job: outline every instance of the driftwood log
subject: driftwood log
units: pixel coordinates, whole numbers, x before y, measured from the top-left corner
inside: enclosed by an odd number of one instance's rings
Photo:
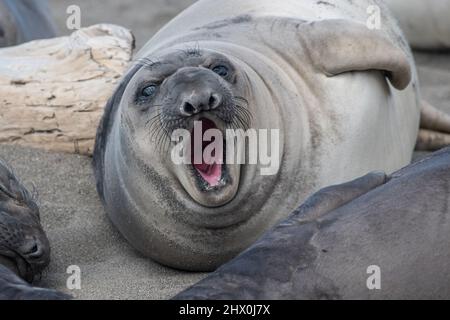
[[[118,26],[102,24],[78,30],[70,36],[29,42],[19,46],[0,49],[0,143],[16,144],[50,150],[91,155],[93,148],[96,129],[106,103],[131,60],[134,46],[134,39],[130,31]]]

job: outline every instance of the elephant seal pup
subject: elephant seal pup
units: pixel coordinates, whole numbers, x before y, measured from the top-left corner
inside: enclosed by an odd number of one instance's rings
[[[392,172],[410,163],[418,131],[420,110],[416,71],[409,47],[388,10],[378,1],[329,1],[291,0],[285,1],[257,0],[231,0],[217,5],[217,1],[203,0],[196,3],[173,20],[148,42],[138,55],[138,60],[126,74],[107,106],[97,134],[94,162],[98,190],[110,219],[130,243],[144,254],[165,265],[186,270],[213,270],[252,244],[269,228],[288,215],[312,192],[328,185],[344,182],[374,170]],[[279,149],[270,149],[281,163],[273,175],[261,175],[267,163],[249,164],[214,163],[212,173],[205,173],[201,166],[175,164],[171,157],[171,134],[178,128],[190,129],[195,119],[208,129],[215,128],[223,131],[230,128],[279,131]],[[380,30],[370,30],[366,25],[368,5],[381,5],[383,22]],[[234,151],[243,151],[243,144],[236,143]]]
[[[313,195],[285,221],[276,226],[245,252],[188,290],[178,295],[175,299],[450,299],[450,276],[449,272],[450,258],[450,149],[446,149],[418,163],[413,164],[385,179],[384,174],[372,174],[343,185],[327,188]],[[369,290],[367,284],[377,284],[372,276],[379,276],[379,290]]]
[[[50,248],[48,239],[40,223],[39,209],[36,203],[36,196],[30,193],[17,178],[12,171],[4,162],[0,160],[0,300],[9,299],[66,299],[70,296],[55,291],[33,287],[22,279],[31,282],[36,275],[40,274],[50,261]]]
[[[41,39],[55,37],[57,33],[53,20],[50,14],[50,9],[46,0],[34,1],[36,0],[0,0],[0,47],[4,47],[11,46],[37,39]]]
[[[35,197],[21,184],[12,171],[4,162],[0,160],[0,263],[8,266],[15,270],[20,276],[26,280],[31,282],[35,276],[41,272],[48,264],[50,260],[50,246],[46,235],[40,223],[40,216]]]

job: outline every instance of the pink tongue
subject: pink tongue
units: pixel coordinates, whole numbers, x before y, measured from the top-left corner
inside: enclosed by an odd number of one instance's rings
[[[205,181],[211,186],[213,186],[213,187],[218,185],[222,174],[222,166],[223,165],[214,163],[215,164],[210,165],[203,163],[204,164],[194,165],[194,166],[200,174]]]
[[[192,144],[192,162],[195,168],[206,182],[213,187],[218,185],[222,175],[222,164],[214,162],[211,156],[205,153],[205,159],[203,156],[203,150],[212,142],[207,142],[201,140],[197,142],[202,145],[202,154],[197,157],[198,159],[202,159],[202,163],[196,164],[194,160],[195,159],[194,155],[195,151]],[[215,124],[211,121],[207,119],[201,119],[202,123],[202,136],[207,130],[212,128],[216,128]],[[222,152],[217,150],[216,151],[220,152],[217,158],[222,159]],[[202,139],[202,137],[198,137],[194,136],[194,139]]]

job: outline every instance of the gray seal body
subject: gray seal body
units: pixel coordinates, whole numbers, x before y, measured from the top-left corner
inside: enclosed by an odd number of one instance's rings
[[[287,216],[304,201],[307,196],[323,187],[347,181],[374,170],[392,172],[410,163],[418,131],[420,112],[416,70],[410,49],[392,16],[380,1],[332,1],[292,0],[275,2],[270,0],[226,1],[202,0],[181,13],[150,40],[138,54],[136,62],[125,75],[106,108],[97,136],[94,158],[97,187],[110,219],[130,243],[145,255],[168,266],[190,270],[213,270],[252,244],[268,229]],[[280,161],[277,169],[272,175],[262,175],[263,163],[235,165],[227,163],[213,168],[216,174],[202,172],[203,167],[174,164],[169,151],[173,146],[169,135],[177,128],[191,129],[196,119],[208,127],[223,131],[228,128],[264,130],[279,130],[279,147],[275,152]],[[383,22],[379,31],[367,27],[367,7],[371,5],[380,5]],[[236,150],[242,150],[243,146],[236,144]]]

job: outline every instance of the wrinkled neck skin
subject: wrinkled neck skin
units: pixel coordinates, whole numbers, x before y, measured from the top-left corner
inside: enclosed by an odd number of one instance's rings
[[[240,46],[211,41],[184,44],[164,49],[161,54],[195,45],[225,54],[240,68],[245,80],[243,94],[249,102],[248,108],[253,116],[250,127],[254,129],[279,129],[280,143],[279,153],[280,167],[276,174],[269,176],[261,176],[261,165],[241,165],[239,187],[233,199],[223,206],[211,208],[200,205],[185,190],[176,175],[177,167],[171,160],[169,152],[157,152],[151,141],[147,140],[148,148],[139,148],[135,134],[127,126],[123,116],[124,102],[120,105],[109,139],[105,156],[105,201],[111,220],[127,239],[144,254],[163,264],[180,269],[199,271],[213,270],[239,253],[253,243],[262,233],[291,212],[298,204],[303,196],[300,192],[285,192],[300,189],[313,181],[312,158],[302,159],[301,155],[311,147],[301,137],[307,134],[309,125],[306,113],[302,112],[301,101],[289,76],[272,61],[259,53]],[[280,90],[280,82],[285,82],[285,90]],[[295,130],[296,135],[288,134]],[[308,176],[301,175],[308,172]]]

